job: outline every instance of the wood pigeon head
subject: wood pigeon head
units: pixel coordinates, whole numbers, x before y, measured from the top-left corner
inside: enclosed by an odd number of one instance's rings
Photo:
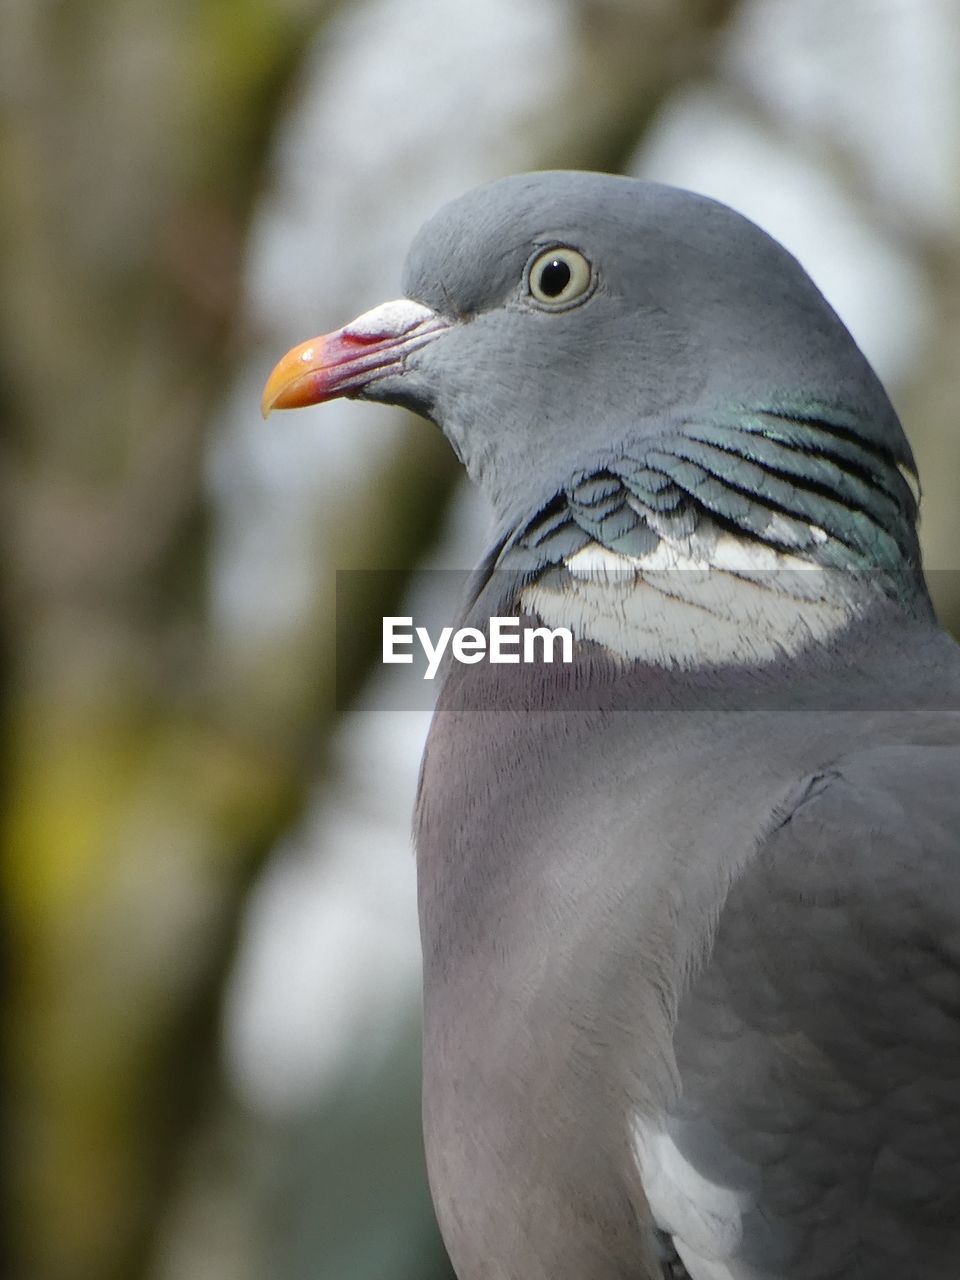
[[[890,469],[914,470],[910,448],[884,390],[849,333],[797,261],[779,244],[738,213],[708,198],[664,185],[600,173],[556,171],[513,176],[481,187],[445,205],[421,230],[410,249],[403,276],[405,298],[378,306],[337,332],[305,342],[280,361],[264,389],[264,413],[346,395],[406,406],[438,424],[506,526],[521,521],[575,475],[590,473],[692,423],[717,423],[765,412],[794,422],[823,421]],[[887,477],[912,524],[905,480]]]

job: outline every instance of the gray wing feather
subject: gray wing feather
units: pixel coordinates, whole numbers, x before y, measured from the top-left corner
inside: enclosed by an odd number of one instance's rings
[[[674,1040],[682,1093],[665,1125],[677,1169],[691,1169],[694,1195],[715,1184],[737,1208],[736,1247],[723,1258],[693,1257],[678,1235],[677,1247],[693,1277],[879,1280],[896,1275],[953,1280],[960,1274],[960,747],[903,745],[863,751],[807,782],[794,805],[727,896],[709,962],[682,1002]]]

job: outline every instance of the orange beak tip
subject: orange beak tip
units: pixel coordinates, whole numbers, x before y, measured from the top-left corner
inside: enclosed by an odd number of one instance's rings
[[[320,344],[318,340],[312,340],[293,348],[277,362],[266,381],[261,398],[261,412],[265,420],[273,409],[301,407],[312,402],[307,396],[304,375],[317,369]]]

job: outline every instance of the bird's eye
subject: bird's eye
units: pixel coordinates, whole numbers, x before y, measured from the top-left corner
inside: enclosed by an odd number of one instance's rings
[[[537,302],[549,306],[562,306],[576,300],[586,293],[591,283],[592,273],[590,264],[578,250],[567,247],[554,247],[538,255],[531,263],[528,270],[528,285],[530,293]]]

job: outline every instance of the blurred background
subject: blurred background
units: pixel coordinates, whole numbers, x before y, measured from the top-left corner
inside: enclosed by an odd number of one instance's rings
[[[405,246],[421,221],[445,199],[504,172],[555,166],[624,170],[715,194],[758,221],[801,257],[890,387],[917,452],[924,491],[922,534],[941,617],[959,627],[960,434],[960,0],[331,0],[5,0],[0,10],[0,412],[2,430],[3,861],[2,1275],[17,1280],[439,1280],[449,1275],[424,1186],[418,1112],[418,946],[408,822],[427,714],[373,709],[370,645],[334,653],[335,570],[395,568],[396,601],[340,591],[340,625],[358,633],[401,602],[404,574],[421,564],[469,567],[484,545],[487,518],[436,431],[395,411],[344,403],[260,422],[259,387],[282,351],[396,294]]]

